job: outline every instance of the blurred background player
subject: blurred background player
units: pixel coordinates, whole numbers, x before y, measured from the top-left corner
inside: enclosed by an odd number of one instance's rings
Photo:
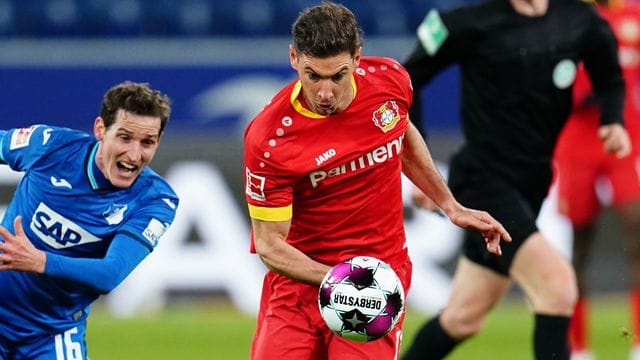
[[[481,238],[470,232],[465,233],[464,248],[455,272],[450,297],[443,310],[421,328],[405,355],[405,359],[442,359],[459,344],[480,331],[487,313],[496,305],[514,282],[520,286],[530,302],[534,316],[533,350],[537,360],[569,359],[570,353],[567,338],[567,330],[577,297],[577,286],[572,266],[544,237],[538,229],[536,221],[552,179],[551,159],[557,138],[570,112],[577,63],[584,61],[603,102],[603,112],[598,125],[605,151],[622,155],[629,152],[628,135],[621,124],[624,84],[618,62],[616,40],[610,28],[591,5],[579,0],[491,0],[441,13],[431,10],[417,30],[419,42],[405,64],[417,93],[442,70],[451,64],[460,64],[462,80],[462,125],[465,144],[453,155],[449,170],[449,186],[456,197],[466,206],[486,209],[502,223],[512,235],[514,242],[503,245],[503,255],[498,257],[485,251]],[[420,114],[417,110],[413,119],[420,124]]]
[[[629,278],[629,299],[633,340],[632,360],[640,360],[640,261],[640,123],[639,114],[640,88],[640,5],[622,0],[601,0],[597,6],[600,13],[610,24],[618,40],[620,61],[626,86],[626,94],[624,112],[624,123],[632,143],[632,155],[622,158],[602,152],[602,143],[597,132],[600,114],[597,97],[593,93],[587,74],[581,65],[574,88],[574,105],[572,114],[561,134],[555,153],[555,157],[558,174],[557,183],[559,191],[559,210],[567,216],[573,227],[573,253],[572,258],[578,282],[579,296],[570,326],[569,338],[572,349],[572,359],[593,359],[589,342],[588,301],[589,291],[587,277],[587,270],[596,234],[596,223],[601,207],[596,185],[603,179],[607,181],[612,192],[612,204],[618,217],[624,242],[624,247],[630,261]]]
[[[24,174],[4,215],[0,228],[0,360],[36,359],[79,360],[88,359],[85,340],[88,314],[93,301],[114,289],[154,248],[174,218],[179,201],[168,183],[146,166],[154,157],[170,114],[169,98],[145,84],[126,82],[114,86],[105,93],[99,116],[94,120],[93,135],[71,129],[41,125],[12,129],[0,130],[0,162]]]
[[[384,338],[366,343],[355,343],[334,335],[323,321],[318,308],[318,287],[331,266],[355,256],[372,256],[391,264],[408,292],[412,270],[404,233],[401,171],[436,202],[455,225],[481,231],[489,251],[500,253],[500,238],[509,238],[503,227],[488,214],[461,206],[453,197],[436,167],[420,134],[407,118],[412,99],[412,90],[408,74],[397,61],[387,58],[361,56],[362,39],[359,25],[353,13],[344,6],[328,2],[301,11],[292,28],[292,43],[289,48],[289,63],[299,77],[281,89],[247,127],[244,147],[245,185],[255,251],[269,270],[264,279],[259,313],[250,358],[258,360],[312,360],[331,359],[350,360],[397,359],[400,347],[402,319]]]

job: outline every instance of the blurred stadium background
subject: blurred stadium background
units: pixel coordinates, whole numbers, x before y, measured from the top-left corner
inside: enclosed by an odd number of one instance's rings
[[[248,251],[248,225],[243,197],[242,136],[245,125],[279,88],[295,76],[288,64],[289,27],[301,9],[319,1],[293,0],[0,0],[0,129],[40,123],[90,130],[105,89],[124,80],[147,82],[171,96],[174,110],[165,138],[152,166],[170,180],[183,200],[177,219],[153,255],[114,293],[98,302],[98,326],[151,314],[164,317],[181,304],[203,304],[208,311],[237,312],[248,319],[251,334],[264,268]],[[420,320],[444,303],[460,239],[460,231],[436,216],[412,209],[407,201],[407,236],[416,268],[409,306]],[[364,54],[389,56],[402,60],[414,46],[415,29],[430,8],[446,9],[473,1],[467,0],[340,0],[357,14],[365,33]],[[458,70],[454,67],[447,70],[420,96],[424,97],[430,148],[446,173],[446,160],[460,143],[458,120]],[[626,290],[626,259],[613,216],[605,213],[591,272],[595,293],[606,297]],[[544,231],[564,252],[570,242],[567,224],[555,214],[552,196],[540,221]],[[10,198],[19,176],[0,166],[0,213]],[[216,317],[203,317],[215,327]],[[128,336],[117,330],[122,339]],[[513,298],[520,298],[515,289]]]

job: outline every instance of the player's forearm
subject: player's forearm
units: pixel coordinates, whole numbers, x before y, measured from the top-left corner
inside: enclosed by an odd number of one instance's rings
[[[118,242],[114,240],[106,256],[102,259],[84,258],[76,258],[68,257],[52,253],[47,253],[47,259],[46,263],[45,274],[80,283],[94,288],[102,293],[108,293],[123,281],[128,275],[149,253],[148,249],[134,240],[121,238]]]
[[[303,253],[294,247],[281,240],[265,241],[256,237],[256,251],[262,261],[270,270],[290,278],[294,280],[314,285],[319,285],[326,274],[331,267],[313,260]]]
[[[438,170],[423,139],[415,127],[411,123],[405,137],[402,165],[403,163],[403,172],[413,183],[442,209],[446,213],[458,209],[459,205],[453,197],[444,179]]]

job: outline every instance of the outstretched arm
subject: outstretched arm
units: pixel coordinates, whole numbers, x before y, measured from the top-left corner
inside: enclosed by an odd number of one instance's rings
[[[439,206],[453,223],[463,228],[479,231],[483,236],[487,244],[488,251],[501,255],[500,240],[511,242],[511,237],[502,225],[486,212],[467,208],[463,206],[454,198],[442,176],[439,172],[422,137],[416,128],[410,123],[404,140],[403,161],[403,172],[414,184]]]
[[[44,274],[77,282],[94,288],[103,293],[108,293],[123,281],[128,275],[149,253],[149,249],[136,240],[126,235],[120,234],[114,238],[104,258],[100,259],[86,258],[75,258],[38,250],[25,235],[21,222],[21,215],[14,220],[15,235],[0,225],[0,236],[5,242],[0,241],[0,271],[11,270]]]

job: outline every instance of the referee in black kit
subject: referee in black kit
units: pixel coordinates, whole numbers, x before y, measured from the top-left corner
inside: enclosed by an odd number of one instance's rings
[[[468,230],[465,234],[463,254],[458,262],[448,303],[440,313],[424,325],[405,354],[404,359],[441,359],[465,339],[480,331],[486,315],[508,290],[512,281],[519,285],[529,300],[535,316],[534,349],[536,360],[569,359],[567,329],[577,296],[577,285],[571,264],[545,239],[536,226],[536,219],[551,182],[552,173],[551,160],[556,139],[570,112],[573,86],[578,63],[583,62],[593,83],[602,111],[600,130],[604,150],[623,156],[630,151],[629,137],[622,125],[624,85],[618,60],[616,40],[609,26],[589,3],[579,0],[489,0],[442,13],[431,10],[417,30],[419,42],[405,64],[411,76],[416,96],[412,113],[416,125],[420,126],[420,91],[439,71],[452,64],[458,64],[461,70],[462,122],[465,144],[454,155],[450,163],[449,184],[456,198],[465,206],[486,210],[504,225],[513,238],[513,243],[504,243],[502,256],[492,255],[486,250],[484,240]],[[428,199],[416,195],[416,203],[429,204]]]

